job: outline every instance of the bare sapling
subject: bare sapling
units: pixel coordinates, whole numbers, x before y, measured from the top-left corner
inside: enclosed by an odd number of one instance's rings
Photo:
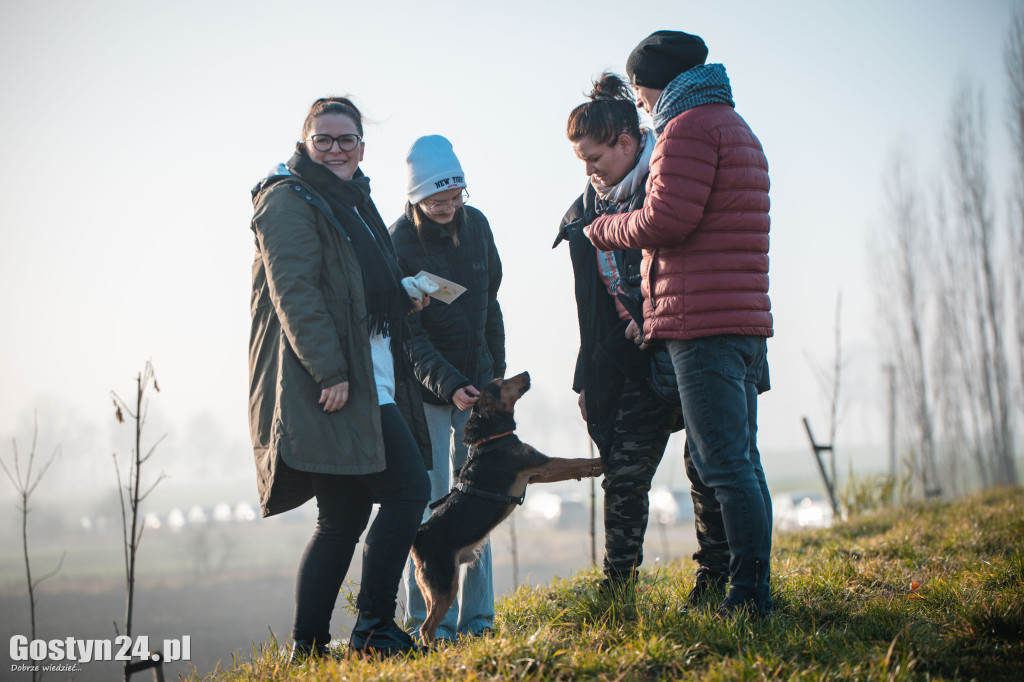
[[[165,436],[161,436],[143,454],[142,445],[142,436],[148,413],[148,400],[145,395],[149,389],[160,391],[151,362],[146,362],[145,369],[136,376],[137,389],[133,407],[115,392],[110,391],[115,409],[115,418],[120,424],[130,420],[134,423],[134,445],[127,476],[123,481],[115,452],[113,456],[122,514],[126,590],[125,635],[132,637],[134,597],[136,578],[136,561],[145,526],[142,522],[143,516],[140,512],[140,506],[164,477],[162,473],[143,490],[141,468],[152,456],[156,448]],[[130,662],[126,662],[125,681],[130,675],[128,668]]]
[[[13,439],[13,474],[6,463],[0,458],[0,465],[16,490],[19,498],[18,508],[21,517],[23,553],[30,609],[30,641],[36,640],[36,620],[35,613],[36,607],[35,590],[43,582],[55,576],[61,568],[67,552],[63,553],[55,569],[40,577],[33,579],[28,544],[28,517],[31,509],[29,505],[31,497],[60,451],[59,445],[33,478],[38,432],[38,424],[36,420],[33,427],[32,443],[28,456],[25,472],[22,474],[17,442]],[[38,679],[38,672],[33,669],[32,676],[33,682]]]

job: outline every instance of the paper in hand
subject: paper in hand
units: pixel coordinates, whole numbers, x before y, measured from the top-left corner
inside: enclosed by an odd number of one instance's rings
[[[428,277],[424,276],[419,276],[415,277],[406,277],[402,278],[401,283],[411,299],[417,300],[438,290],[439,286]]]
[[[438,285],[438,289],[430,293],[430,297],[445,303],[449,304],[455,300],[466,291],[465,287],[439,276],[421,270],[415,277],[425,276]]]

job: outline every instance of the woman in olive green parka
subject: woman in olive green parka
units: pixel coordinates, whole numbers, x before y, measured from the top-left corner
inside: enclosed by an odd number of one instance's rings
[[[393,620],[400,577],[430,492],[427,470],[430,447],[419,391],[406,354],[410,346],[406,313],[426,306],[427,298],[412,300],[400,284],[401,275],[389,235],[369,195],[369,181],[358,168],[364,149],[361,115],[348,98],[324,98],[313,104],[292,158],[253,190],[256,255],[252,271],[249,414],[263,516],[290,510],[315,496],[318,508],[317,526],[300,562],[297,581],[293,658],[327,654],[332,608],[374,504],[381,505],[366,535],[357,605],[359,613],[349,644],[352,648],[386,655],[415,649],[413,641]]]
[[[253,230],[257,233],[258,256],[252,267],[250,359],[250,426],[257,466],[260,502],[263,516],[278,514],[307,502],[313,495],[306,472],[337,474],[366,474],[384,469],[384,451],[368,336],[347,331],[357,329],[366,316],[359,265],[344,236],[332,226],[329,217],[317,208],[317,195],[307,190],[293,175],[274,175],[263,180],[254,190]],[[429,452],[429,436],[423,412],[420,384],[410,377],[398,378],[396,401],[423,451]],[[319,404],[304,397],[346,379],[350,383],[347,408],[327,417]],[[278,312],[282,297],[267,280],[268,265],[279,271],[276,289],[288,292],[296,310],[286,326]],[[320,281],[311,283],[305,275],[315,267],[322,273]]]

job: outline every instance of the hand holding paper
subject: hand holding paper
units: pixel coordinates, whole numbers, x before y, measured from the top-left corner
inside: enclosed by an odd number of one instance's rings
[[[432,298],[448,304],[452,302],[466,291],[465,287],[449,280],[425,271],[420,271],[415,277],[403,279],[403,285],[407,279],[418,282],[424,279],[435,285],[433,289],[429,291],[422,288],[418,289]],[[410,292],[410,296],[414,295]]]
[[[421,299],[424,295],[428,295],[437,291],[441,287],[428,277],[421,274],[414,277],[406,277],[401,280],[402,284],[410,298],[416,300]]]

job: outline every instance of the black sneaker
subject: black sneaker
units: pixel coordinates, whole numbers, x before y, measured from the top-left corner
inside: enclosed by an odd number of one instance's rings
[[[359,613],[349,641],[349,647],[358,653],[386,656],[419,652],[422,648],[415,643],[410,635],[400,628],[396,622],[390,617],[377,617]]]

